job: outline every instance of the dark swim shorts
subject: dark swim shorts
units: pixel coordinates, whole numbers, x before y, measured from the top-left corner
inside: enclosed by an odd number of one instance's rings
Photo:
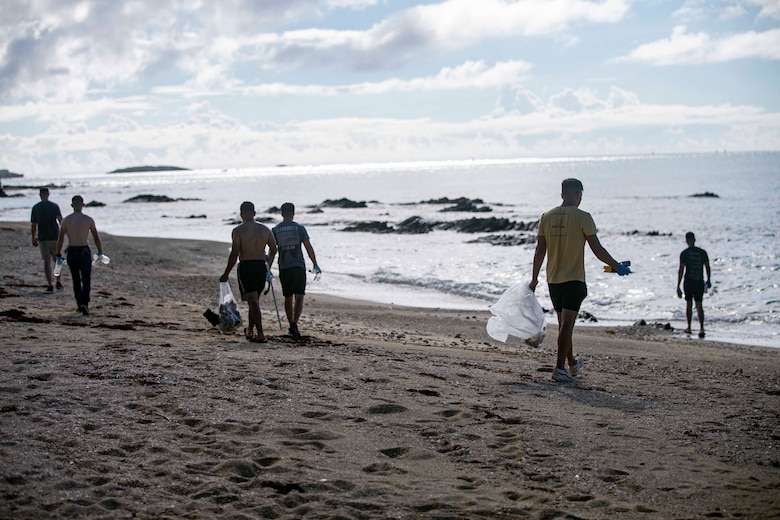
[[[703,299],[705,284],[703,280],[701,281],[685,279],[683,285],[686,300],[693,300],[700,303]]]
[[[292,268],[282,269],[279,272],[279,280],[282,286],[284,296],[301,295],[305,295],[306,283],[306,273],[305,268],[299,267],[290,267]]]
[[[247,260],[239,263],[238,270],[238,278],[239,290],[242,295],[253,292],[261,292],[265,285],[267,272],[265,260]]]
[[[570,281],[565,283],[548,284],[551,299],[555,310],[559,313],[564,309],[572,310],[578,312],[582,303],[587,296],[587,287],[585,283],[581,281]]]

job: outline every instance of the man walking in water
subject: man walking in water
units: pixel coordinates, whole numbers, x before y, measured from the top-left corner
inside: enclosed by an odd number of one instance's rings
[[[239,289],[243,299],[249,304],[249,321],[245,336],[249,342],[266,343],[267,339],[263,331],[259,301],[260,293],[265,285],[270,267],[273,262],[277,252],[277,247],[270,229],[266,226],[255,221],[255,208],[252,202],[243,202],[240,207],[242,223],[232,231],[232,246],[227,265],[219,282],[228,282],[229,273],[239,259],[238,274]],[[266,267],[266,248],[268,248],[268,263]],[[257,335],[253,334],[256,328]]]
[[[703,270],[706,269],[707,277],[706,288],[711,288],[711,272],[708,255],[706,251],[695,246],[695,236],[693,232],[687,232],[685,236],[688,247],[680,255],[680,262],[678,273],[677,294],[680,299],[684,296],[680,288],[680,284],[684,277],[683,287],[686,301],[686,311],[687,325],[686,334],[691,334],[692,314],[692,305],[695,301],[700,328],[699,337],[705,338],[704,323],[704,314],[702,302],[705,289]]]
[[[68,237],[67,261],[72,277],[75,297],[78,307],[78,311],[85,315],[89,315],[88,306],[90,301],[92,257],[88,242],[89,234],[91,233],[99,255],[102,255],[102,244],[93,219],[82,213],[84,202],[81,196],[77,195],[72,198],[73,213],[63,219],[56,247],[57,257],[60,257],[65,237]]]
[[[302,337],[297,326],[303,307],[306,284],[306,266],[301,247],[303,245],[313,265],[315,276],[321,273],[315,254],[305,227],[293,221],[295,213],[295,206],[288,201],[281,206],[282,222],[272,229],[279,249],[279,279],[283,290],[285,310],[289,325],[289,334],[296,338]]]
[[[53,282],[56,278],[56,289],[63,289],[59,276],[53,277],[53,263],[56,259],[56,248],[59,232],[59,223],[63,222],[59,206],[53,202],[49,201],[49,189],[44,187],[39,189],[39,194],[41,201],[33,206],[31,214],[31,225],[32,245],[39,248],[43,260],[45,277],[47,281],[47,292],[53,292]]]
[[[617,262],[601,244],[597,236],[597,228],[590,214],[578,208],[582,199],[583,185],[579,180],[570,178],[562,182],[562,205],[552,209],[542,215],[539,223],[536,249],[533,262],[532,279],[529,286],[532,291],[536,289],[542,264],[547,254],[548,258],[546,270],[550,296],[558,318],[558,345],[556,365],[552,378],[559,382],[577,382],[575,378],[582,369],[583,360],[573,356],[572,334],[580,307],[587,295],[587,290],[584,265],[584,246],[586,241],[596,257],[608,265],[621,276],[630,274],[629,268]],[[565,368],[568,361],[571,373]]]

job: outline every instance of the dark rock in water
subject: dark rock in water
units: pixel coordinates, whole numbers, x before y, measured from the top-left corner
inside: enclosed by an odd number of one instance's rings
[[[324,211],[322,209],[318,208],[313,208],[306,212],[309,214],[315,214],[324,213]]]
[[[199,200],[201,199],[183,198],[178,198],[174,199],[164,195],[142,194],[123,201],[125,203],[164,203],[180,201],[186,201]]]
[[[403,234],[422,234],[430,232],[437,224],[436,222],[425,219],[418,216],[414,216],[405,220],[398,225],[396,231]]]
[[[23,174],[15,173],[10,171],[6,169],[0,169],[0,179],[5,178],[19,178],[23,177]]]
[[[594,323],[598,322],[597,318],[593,315],[592,314],[587,312],[588,311],[580,311],[578,315],[578,319]]]
[[[135,166],[137,167],[132,167],[117,169],[107,173],[109,174],[124,173],[147,172],[164,171],[187,171],[190,169],[181,167],[171,166]]]
[[[647,232],[642,232],[638,230],[634,230],[625,234],[634,236],[639,235],[651,237],[672,236],[672,233],[662,233],[656,230]]]
[[[720,197],[716,194],[711,192],[702,192],[704,193],[699,193],[691,195],[690,197],[705,198],[718,198]]]
[[[345,198],[340,199],[336,200],[326,199],[320,206],[324,207],[335,208],[349,209],[358,208],[366,208],[367,204],[363,201],[353,201],[349,199]]]
[[[426,201],[421,201],[421,204],[437,204],[441,205],[448,204],[459,204],[471,202],[475,204],[484,204],[484,201],[481,199],[469,199],[466,197],[460,197],[455,199],[451,199],[447,197],[443,197],[438,199],[430,199]]]
[[[104,207],[107,205],[106,204],[101,202],[95,201],[90,201],[89,203],[85,204],[85,207]]]
[[[536,243],[536,236],[523,235],[517,234],[514,235],[506,234],[500,235],[490,235],[469,241],[466,243],[487,243],[496,246],[516,246]]]
[[[436,227],[446,230],[454,230],[465,233],[477,233],[481,232],[496,233],[496,232],[514,230],[516,227],[516,223],[505,218],[500,218],[493,217],[489,218],[474,218],[449,222],[444,222]]]
[[[485,206],[477,206],[483,202],[479,199],[471,200],[465,199],[461,199],[453,206],[441,209],[440,212],[491,212],[492,208]]]
[[[143,194],[131,198],[124,201],[126,203],[136,203],[143,202],[141,203],[156,202],[174,202],[177,200],[164,195],[159,195]]]
[[[269,208],[264,212],[271,214],[280,214],[281,210],[281,208],[274,206]]]
[[[647,324],[645,320],[643,319],[642,319],[632,324],[635,326],[646,326]]]
[[[388,222],[372,221],[370,222],[362,222],[353,224],[342,229],[342,231],[351,232],[360,232],[383,233],[391,233],[395,230],[386,223]]]

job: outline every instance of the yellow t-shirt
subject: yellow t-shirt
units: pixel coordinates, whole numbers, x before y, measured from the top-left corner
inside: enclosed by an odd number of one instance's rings
[[[585,282],[584,255],[584,248],[586,237],[597,234],[597,228],[590,214],[573,206],[559,206],[543,214],[540,220],[538,231],[538,236],[544,236],[547,247],[547,265],[546,270],[548,283],[562,283],[570,281],[580,281]]]

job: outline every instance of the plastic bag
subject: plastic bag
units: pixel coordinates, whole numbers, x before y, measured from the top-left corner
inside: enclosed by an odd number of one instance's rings
[[[489,319],[486,327],[488,335],[501,342],[506,342],[509,335],[515,336],[523,340],[530,346],[539,347],[546,334],[547,327],[544,312],[535,294],[526,283],[520,283],[508,289],[494,305],[489,308],[494,316]]]
[[[224,332],[232,332],[241,325],[242,321],[237,304],[230,287],[229,282],[220,282],[219,287],[220,291],[219,306],[219,329]]]

